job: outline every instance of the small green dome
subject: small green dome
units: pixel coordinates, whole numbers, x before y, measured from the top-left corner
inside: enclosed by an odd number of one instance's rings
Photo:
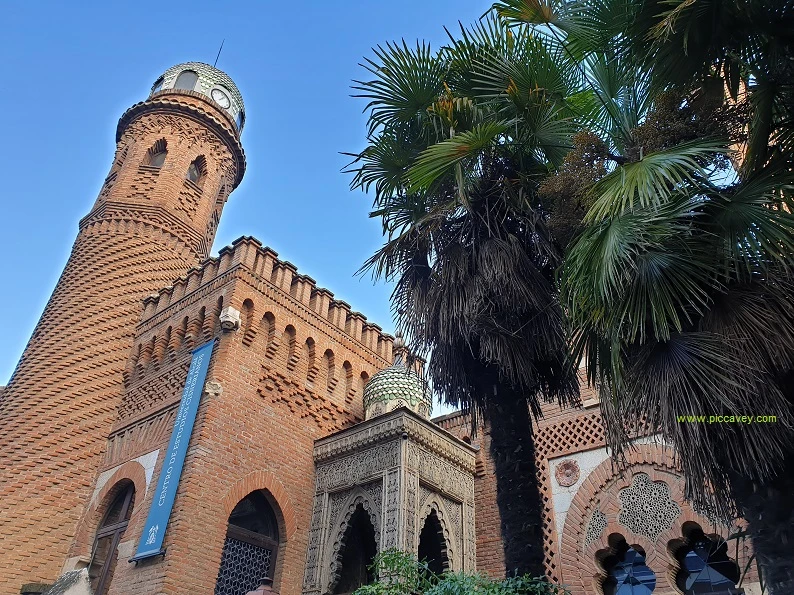
[[[431,394],[426,382],[413,370],[405,365],[401,354],[402,341],[399,336],[395,342],[396,352],[395,361],[393,365],[374,374],[365,386],[363,393],[363,398],[366,420],[404,406],[409,408],[423,417],[428,418],[432,411],[432,403]]]

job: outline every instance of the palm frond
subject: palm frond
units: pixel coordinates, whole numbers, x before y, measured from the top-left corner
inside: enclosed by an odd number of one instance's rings
[[[580,40],[589,40],[588,45],[594,46],[599,33],[596,23],[585,16],[585,7],[577,3],[567,3],[561,0],[501,0],[491,5],[493,10],[512,27],[519,27],[523,25],[546,26],[545,32],[550,34],[559,41],[563,41],[555,33],[556,29],[565,35]],[[540,29],[541,34],[545,31]]]
[[[622,342],[644,342],[648,333],[662,340],[690,325],[709,305],[709,292],[716,284],[717,270],[709,258],[713,244],[693,229],[697,205],[684,197],[662,207],[651,207],[607,219],[587,229],[569,251],[562,275],[563,297],[568,306],[571,319],[576,325],[597,325],[596,328],[605,329]]]
[[[723,239],[717,257],[722,258],[725,268],[744,277],[766,270],[772,262],[791,268],[794,264],[794,177],[792,170],[783,163],[775,167],[770,167],[742,181],[734,187],[720,193],[712,193],[710,201],[704,205],[709,221],[713,222],[713,233]]]
[[[463,161],[471,158],[492,145],[500,135],[504,134],[510,128],[510,122],[488,122],[476,125],[473,129],[459,134],[450,139],[431,146],[423,151],[408,172],[409,190],[413,192],[423,188],[427,188],[441,176]]]
[[[351,184],[352,189],[360,188],[367,193],[374,183],[375,187],[375,203],[378,204],[404,189],[404,175],[426,144],[420,141],[406,142],[408,135],[404,128],[401,132],[389,130],[370,138],[369,144],[361,153],[349,155],[356,158],[342,171],[355,174]]]
[[[721,142],[709,140],[697,140],[682,144],[667,150],[658,151],[645,156],[639,161],[620,166],[596,185],[594,191],[598,196],[586,217],[586,221],[594,221],[634,210],[635,206],[641,208],[648,206],[662,204],[680,189],[680,185],[685,182],[695,183],[699,177],[705,177],[704,163],[716,154],[728,151]]]
[[[373,51],[377,60],[367,59],[363,67],[374,75],[374,79],[367,81],[355,81],[353,88],[362,92],[353,96],[370,100],[363,111],[370,111],[369,133],[372,134],[378,126],[385,126],[408,122],[423,115],[425,111],[436,99],[442,91],[445,71],[445,65],[431,49],[429,44],[418,44],[412,50],[403,39],[402,44],[388,43],[386,47],[378,46]]]

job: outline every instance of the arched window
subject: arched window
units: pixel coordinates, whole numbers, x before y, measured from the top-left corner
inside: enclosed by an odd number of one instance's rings
[[[187,70],[180,73],[177,78],[173,89],[186,90],[194,90],[199,77],[195,71]]]
[[[727,542],[717,536],[713,538],[705,535],[699,524],[691,522],[685,524],[682,529],[683,539],[673,541],[670,545],[675,557],[679,562],[681,568],[676,575],[676,584],[684,595],[691,595],[721,593],[728,595],[740,593],[735,587],[740,578],[740,570],[737,564],[729,558]]]
[[[609,539],[612,551],[603,551],[596,555],[601,558],[601,565],[608,574],[602,586],[604,595],[649,595],[654,591],[656,584],[656,575],[646,564],[645,552],[638,545],[628,545],[622,535],[612,534]]]
[[[260,491],[253,491],[236,505],[229,517],[226,537],[214,593],[216,595],[243,595],[264,585],[272,584],[278,550],[279,538],[278,523],[274,512],[264,493]]]
[[[117,549],[127,527],[134,504],[134,483],[126,482],[110,504],[96,533],[89,565],[89,575],[94,595],[104,595],[108,590],[117,561]]]
[[[374,580],[370,567],[377,552],[374,527],[368,514],[361,504],[358,504],[345,531],[340,559],[340,570],[337,583],[333,589],[333,595],[351,593],[360,587],[370,583]]]
[[[418,549],[418,557],[420,561],[424,561],[427,565],[429,570],[438,576],[449,569],[449,561],[447,553],[446,542],[443,535],[443,530],[439,521],[436,510],[432,510],[426,519],[420,534]]]
[[[151,95],[157,92],[162,89],[164,78],[161,76],[154,84],[151,91]]]
[[[238,114],[236,119],[237,129],[238,127],[238,132],[241,132],[244,126],[245,122],[245,115],[243,111],[241,110]]]
[[[186,176],[189,181],[198,186],[201,187],[207,172],[207,166],[205,157],[201,154],[189,165]]]
[[[148,149],[143,164],[152,167],[161,168],[164,164],[167,153],[167,143],[165,139],[157,140],[152,147]]]

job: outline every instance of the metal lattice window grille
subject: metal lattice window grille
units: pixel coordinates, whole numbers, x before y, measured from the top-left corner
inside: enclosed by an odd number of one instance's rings
[[[252,539],[244,539],[249,536],[235,535],[240,528],[230,527],[224,545],[220,567],[215,589],[215,595],[244,595],[272,579],[275,562],[276,545],[272,543],[269,547],[261,543],[251,543]],[[244,537],[240,539],[235,537]]]
[[[255,490],[239,502],[230,515],[214,595],[243,595],[264,585],[272,584],[278,549],[279,530],[274,512],[263,492]]]

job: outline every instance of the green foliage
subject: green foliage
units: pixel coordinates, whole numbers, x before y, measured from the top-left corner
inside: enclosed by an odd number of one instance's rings
[[[421,562],[411,555],[396,549],[388,549],[378,554],[371,567],[377,582],[358,588],[353,595],[468,595],[474,593],[485,595],[569,595],[569,592],[562,587],[548,583],[545,579],[524,576],[498,580],[492,579],[482,574],[448,573],[439,576],[432,573],[425,562]]]

